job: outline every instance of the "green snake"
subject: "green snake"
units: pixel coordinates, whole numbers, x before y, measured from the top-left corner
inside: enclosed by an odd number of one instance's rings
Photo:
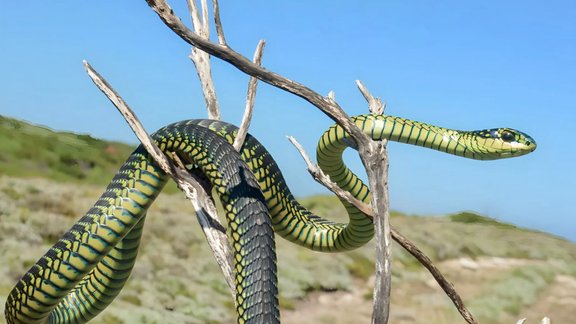
[[[201,172],[216,190],[224,206],[234,254],[236,290],[236,309],[239,323],[279,323],[276,258],[274,236],[275,232],[292,242],[313,250],[332,252],[351,250],[368,242],[373,236],[372,220],[343,200],[350,217],[349,224],[335,223],[313,214],[298,203],[288,188],[278,167],[269,153],[255,138],[248,135],[239,154],[231,145],[237,133],[236,126],[213,120],[189,120],[166,126],[152,136],[164,153],[174,152],[193,169]],[[122,289],[134,266],[147,210],[169,178],[155,163],[141,145],[126,161],[97,202],[19,281],[11,292],[6,302],[5,315],[8,323],[80,323],[88,321],[109,305]],[[361,115],[353,118],[355,124],[374,140],[384,139],[426,147],[454,155],[481,160],[488,160],[520,156],[536,150],[536,142],[523,132],[507,128],[473,131],[457,131],[397,117],[374,115]],[[366,185],[346,167],[342,159],[342,153],[346,147],[354,147],[354,142],[340,126],[334,124],[320,138],[317,150],[318,164],[337,184],[364,202],[370,202],[370,193]]]

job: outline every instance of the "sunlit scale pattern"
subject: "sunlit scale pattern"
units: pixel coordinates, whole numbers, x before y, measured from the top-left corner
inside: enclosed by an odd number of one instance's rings
[[[117,295],[129,276],[135,261],[144,223],[146,211],[166,182],[166,176],[150,159],[140,146],[121,168],[99,200],[21,279],[8,297],[5,312],[7,323],[83,323],[94,317],[108,305]],[[153,136],[164,152],[175,151],[181,157],[201,170],[219,193],[226,211],[234,253],[237,289],[237,310],[239,323],[279,323],[275,245],[273,231],[261,191],[249,168],[226,141],[205,128],[182,122],[161,129]]]
[[[279,234],[284,238],[299,245],[315,250],[328,252],[349,250],[365,244],[367,240],[358,238],[357,234],[363,232],[365,227],[371,228],[371,221],[364,216],[353,220],[348,224],[343,224],[330,221],[313,214],[298,203],[290,191],[278,166],[270,154],[256,138],[248,135],[241,151],[242,158],[248,165],[253,172],[263,192],[275,232]],[[223,122],[211,120],[192,120],[193,123],[209,128],[225,138],[232,144],[237,132],[237,127]],[[371,237],[371,229],[369,234],[363,237]]]
[[[132,229],[96,266],[57,306],[50,316],[50,321],[56,323],[70,323],[80,318],[82,322],[86,321],[94,317],[108,306],[120,292],[129,277],[135,262],[142,233],[145,218],[143,217]]]

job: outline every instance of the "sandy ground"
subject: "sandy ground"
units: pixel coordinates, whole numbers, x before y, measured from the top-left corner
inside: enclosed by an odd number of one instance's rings
[[[345,323],[371,323],[371,287],[370,282],[359,282],[354,291],[340,292],[312,293],[296,305],[295,310],[284,310],[282,314],[282,323],[328,323],[332,324]],[[450,303],[433,279],[429,278],[424,274],[424,281],[419,278],[397,285],[393,285],[391,311],[389,323],[465,323],[464,320],[445,310]],[[478,260],[464,259],[457,259],[444,262],[439,266],[453,282],[464,299],[472,297],[482,283],[490,280],[502,273],[502,270],[509,270],[537,262],[530,260],[498,258],[483,258]],[[542,294],[541,298],[534,304],[522,310],[518,318],[511,322],[507,320],[502,323],[515,323],[515,320],[526,318],[525,324],[540,323],[544,316],[550,317],[553,323],[575,323],[576,311],[576,278],[568,276],[558,275],[555,280]],[[420,309],[414,309],[414,301],[423,296],[430,296],[422,301]],[[411,302],[405,303],[406,299]]]
[[[524,310],[523,315],[527,318],[526,323],[539,323],[542,314],[547,314],[551,319],[551,323],[565,323],[567,324],[576,322],[576,278],[568,276],[560,275],[555,278],[555,282],[541,295],[545,296],[539,302]]]

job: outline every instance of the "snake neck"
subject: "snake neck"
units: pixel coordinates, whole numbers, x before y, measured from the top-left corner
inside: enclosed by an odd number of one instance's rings
[[[471,149],[470,136],[467,132],[458,131],[431,125],[398,117],[378,115],[361,115],[352,118],[356,125],[367,135],[376,140],[388,140],[425,147],[460,156],[473,157],[477,154]],[[370,195],[369,188],[350,170],[346,166],[342,157],[343,151],[348,147],[356,148],[356,144],[340,125],[334,125],[327,130],[320,139],[317,148],[317,158],[320,168],[335,182],[343,189],[350,192],[354,196],[366,203],[370,203]],[[365,217],[360,211],[346,201],[341,200],[350,215],[356,217]]]
[[[492,133],[502,131],[498,129],[471,131],[462,131],[432,125],[399,117],[379,115],[361,115],[352,118],[356,125],[367,135],[376,140],[388,140],[428,148],[445,153],[476,160],[489,160],[498,159],[526,154],[534,150],[536,144],[529,144],[533,146],[532,150],[523,149],[523,153],[513,147],[504,148],[502,142],[498,143]],[[352,138],[338,125],[333,125],[320,138],[317,150],[317,156],[327,165],[338,163],[344,150],[348,147],[356,149],[356,145]],[[523,134],[528,140],[534,142],[527,135]],[[327,158],[334,159],[328,162]]]
[[[361,115],[352,118],[356,125],[367,135],[376,140],[387,140],[429,148],[446,153],[475,159],[479,159],[478,154],[482,153],[486,153],[474,143],[475,132],[462,131],[445,128],[411,120],[399,117],[379,115]],[[318,146],[318,151],[329,151],[334,152],[333,157],[341,156],[341,152],[348,147],[356,148],[355,142],[352,139],[339,125],[334,125],[327,130],[320,139]]]

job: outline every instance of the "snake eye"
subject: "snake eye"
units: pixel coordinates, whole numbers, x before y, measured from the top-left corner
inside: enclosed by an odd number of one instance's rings
[[[504,141],[507,142],[511,142],[515,140],[515,134],[507,130],[503,130],[500,134],[500,138]]]

